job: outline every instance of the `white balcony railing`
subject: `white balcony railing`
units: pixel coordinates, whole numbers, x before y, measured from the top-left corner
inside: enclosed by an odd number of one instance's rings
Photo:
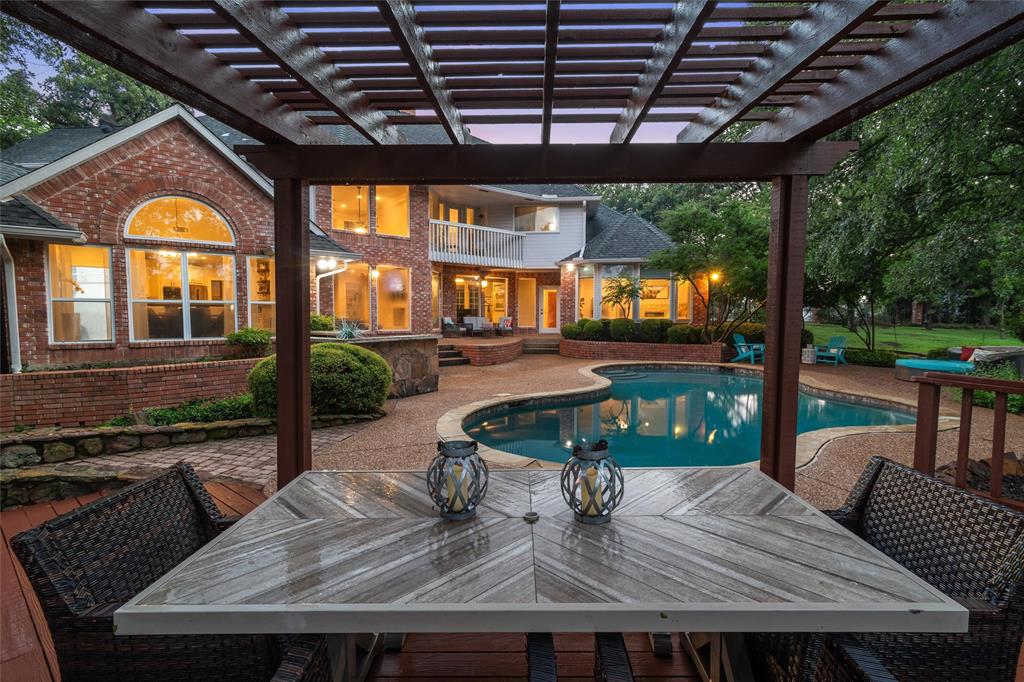
[[[430,220],[430,257],[432,261],[458,264],[508,268],[522,267],[524,260],[524,236],[513,231],[489,227],[437,220]]]

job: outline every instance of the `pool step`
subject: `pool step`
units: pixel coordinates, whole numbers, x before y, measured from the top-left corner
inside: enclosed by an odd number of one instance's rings
[[[602,372],[600,373],[607,378],[614,380],[637,380],[646,378],[648,375],[644,373],[636,372],[628,370],[614,370]]]

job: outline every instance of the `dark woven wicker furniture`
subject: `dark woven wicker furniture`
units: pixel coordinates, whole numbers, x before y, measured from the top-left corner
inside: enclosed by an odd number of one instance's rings
[[[165,474],[131,486],[13,537],[10,543],[27,574],[40,601],[54,641],[63,681],[90,680],[139,680],[306,681],[330,679],[324,638],[248,635],[115,636],[112,616],[116,609],[207,543],[234,520],[223,517],[189,465],[178,464]]]
[[[634,680],[624,639],[620,633],[596,633],[595,638],[595,666],[594,679],[600,682],[630,682]],[[528,682],[557,682],[557,664],[553,636],[549,633],[527,633]]]
[[[766,680],[890,680],[932,682],[996,682],[1014,680],[1024,627],[1024,515],[884,458],[873,456],[842,509],[826,513],[856,534],[970,610],[969,632],[961,634],[872,633],[837,636],[783,634],[763,634],[749,637],[755,663]]]

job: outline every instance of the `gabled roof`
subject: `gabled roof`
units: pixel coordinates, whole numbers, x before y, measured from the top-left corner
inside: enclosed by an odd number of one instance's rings
[[[0,184],[4,184],[21,176],[29,172],[28,170],[5,160],[0,159]]]
[[[84,243],[86,239],[82,231],[62,222],[23,195],[17,195],[0,202],[0,234],[14,237],[32,239],[44,239],[50,241],[68,241],[78,243]]]
[[[635,214],[621,212],[601,204],[593,217],[587,220],[587,242],[582,250],[572,253],[561,261],[645,261],[655,252],[668,248],[672,245],[671,239],[657,227]]]
[[[4,161],[28,169],[45,165],[96,142],[116,132],[118,128],[108,125],[87,127],[53,129],[15,144],[2,151]]]

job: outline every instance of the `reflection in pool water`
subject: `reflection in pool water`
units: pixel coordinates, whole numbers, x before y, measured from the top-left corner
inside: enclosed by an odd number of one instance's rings
[[[552,461],[565,461],[573,442],[593,442],[604,437],[614,457],[625,467],[728,465],[743,463],[759,458],[761,378],[723,373],[618,370],[600,372],[612,380],[611,397],[602,401],[584,400],[574,404],[548,408],[531,407],[511,409],[474,420],[464,429],[470,437],[499,450]],[[911,414],[799,394],[798,432],[841,426],[869,426],[913,423]]]

